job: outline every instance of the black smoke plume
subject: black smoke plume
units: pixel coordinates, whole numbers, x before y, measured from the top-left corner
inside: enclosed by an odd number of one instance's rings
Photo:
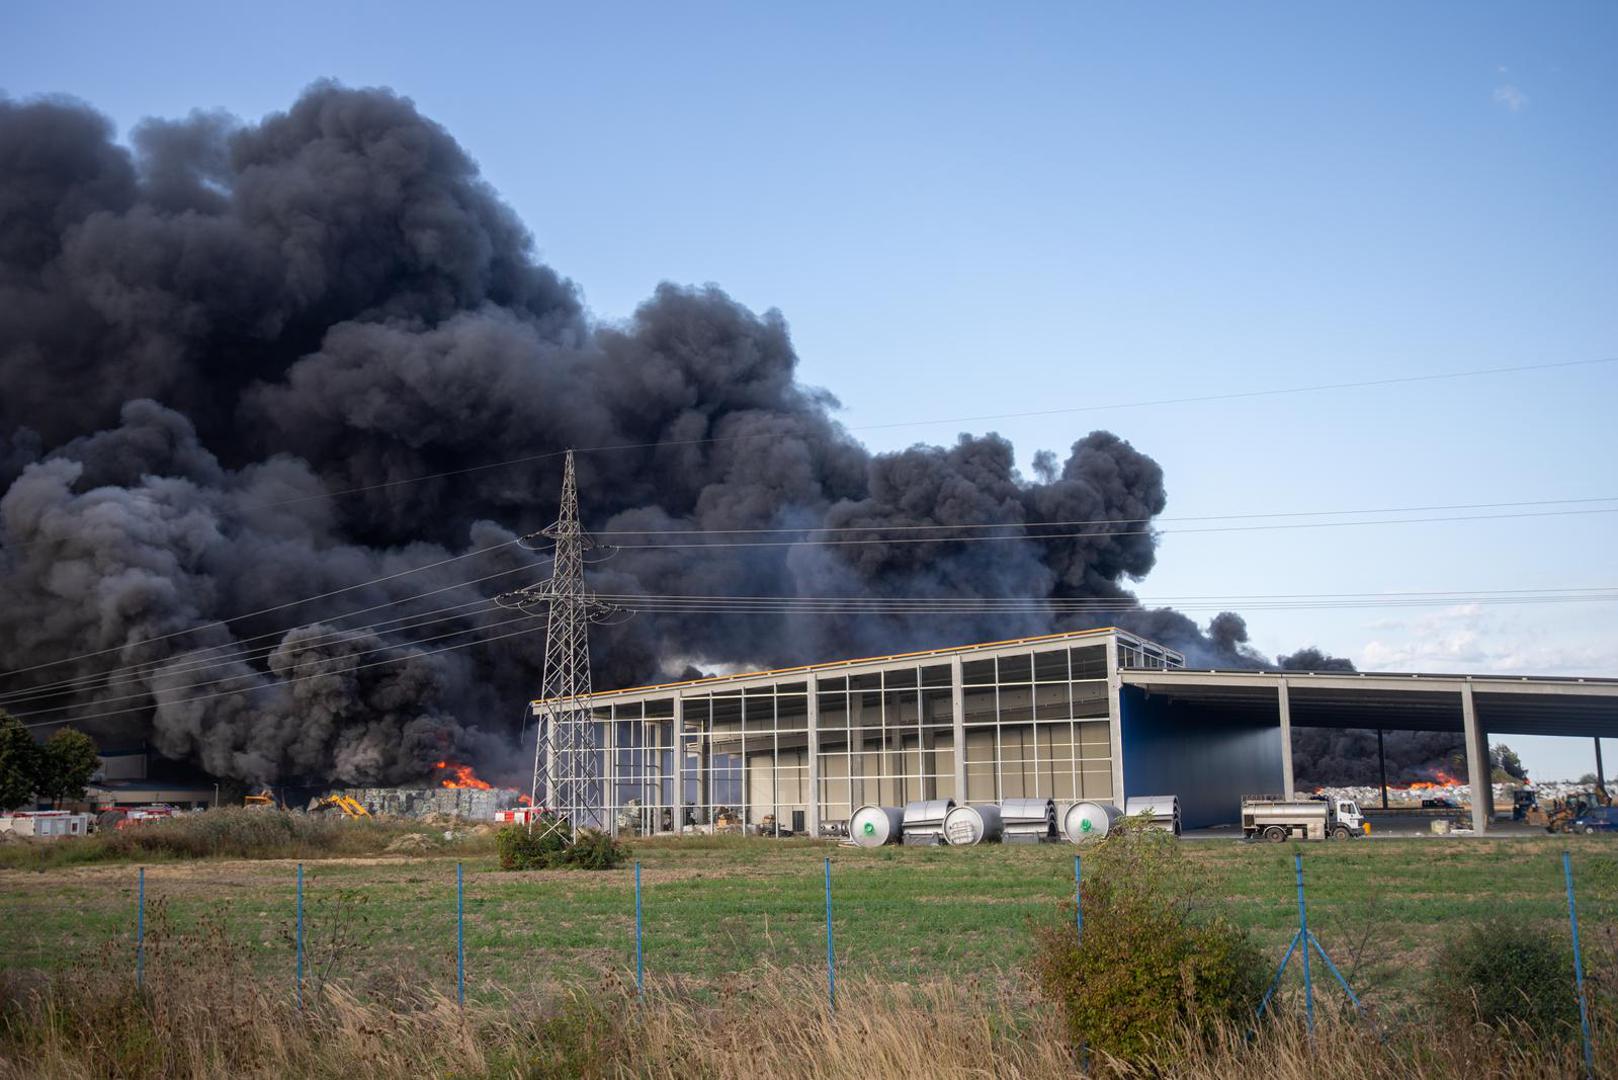
[[[222,778],[391,783],[419,779],[448,754],[498,770],[539,678],[540,640],[475,602],[545,576],[544,560],[508,543],[554,517],[563,447],[633,447],[579,455],[585,515],[591,528],[658,532],[1001,522],[1037,534],[1044,522],[1151,519],[1167,503],[1161,468],[1117,435],[1093,431],[1021,477],[1009,442],[993,434],[872,455],[837,425],[833,396],[801,384],[785,318],[748,311],[716,288],[661,287],[621,326],[592,322],[574,285],[536,260],[530,235],[451,136],[395,93],[316,84],[285,111],[250,124],[216,112],[141,123],[122,146],[105,118],[71,100],[0,101],[0,655],[6,707],[28,719],[71,719],[108,743],[145,740]],[[1123,600],[1155,561],[1155,536],[1093,535],[986,543],[628,550],[592,571],[603,592],[706,595],[1097,598]],[[1010,617],[644,616],[595,635],[596,685],[620,685],[700,665],[769,664],[956,643],[1086,623],[1038,613]],[[1215,666],[1259,664],[1239,616],[1219,615],[1207,632],[1172,610],[1107,616]]]

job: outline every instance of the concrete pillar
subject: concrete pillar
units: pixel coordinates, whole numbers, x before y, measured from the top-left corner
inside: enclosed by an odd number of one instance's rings
[[[1474,832],[1480,835],[1489,828],[1493,818],[1493,798],[1487,735],[1478,721],[1474,704],[1472,684],[1469,680],[1463,684],[1461,695],[1463,724],[1469,784],[1472,792],[1472,820]]]
[[[1379,777],[1381,801],[1381,807],[1384,811],[1389,809],[1388,790],[1386,771],[1384,736],[1383,728],[1377,730],[1379,766]]]
[[[1283,797],[1289,800],[1296,798],[1291,731],[1291,722],[1289,688],[1288,682],[1284,676],[1278,679],[1278,706],[1281,746]]]
[[[955,801],[961,804],[966,804],[966,739],[964,721],[964,688],[962,659],[958,654],[951,658],[952,737],[954,745],[953,767],[954,771]]]
[[[1112,770],[1113,804],[1122,809],[1126,804],[1122,739],[1121,712],[1121,674],[1118,642],[1115,634],[1109,634],[1106,641],[1106,663],[1108,691]]]
[[[1606,787],[1601,741],[1599,737],[1594,738],[1594,745],[1597,783],[1604,792]]]
[[[807,742],[809,789],[808,825],[811,837],[818,838],[821,834],[822,810],[821,806],[819,742],[818,725],[819,718],[817,684],[812,674],[807,681]]]
[[[684,729],[683,698],[677,690],[673,699],[673,717],[671,726],[672,744],[672,758],[674,777],[672,796],[672,825],[677,834],[684,835],[686,831],[685,814],[687,746]]]
[[[617,807],[618,723],[616,717],[616,706],[609,706],[606,724],[605,754],[606,760],[601,781],[603,788],[601,795],[601,805],[607,820],[601,824],[611,836],[618,837],[618,820]]]

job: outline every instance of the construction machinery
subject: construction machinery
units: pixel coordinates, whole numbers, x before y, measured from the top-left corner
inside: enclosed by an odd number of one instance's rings
[[[370,818],[371,814],[364,805],[348,795],[334,795],[321,798],[315,804],[312,809],[318,812],[322,812],[334,809],[338,810],[350,818]]]
[[[1550,833],[1572,832],[1573,823],[1591,809],[1612,807],[1613,799],[1603,784],[1598,783],[1588,790],[1570,792],[1561,798],[1553,799],[1548,809],[1536,804],[1526,811],[1523,819],[1530,825],[1544,828]]]
[[[279,804],[272,790],[267,787],[256,793],[250,793],[244,796],[244,806],[251,808],[264,808],[273,809],[278,808]]]

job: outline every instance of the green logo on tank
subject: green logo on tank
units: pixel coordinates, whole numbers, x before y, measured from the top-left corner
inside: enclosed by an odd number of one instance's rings
[[[1080,821],[1080,832],[1087,832],[1092,831],[1094,826],[1090,820],[1086,819]]]
[[[874,827],[874,823],[868,822],[863,825],[863,830],[866,835],[874,835],[875,830]]]

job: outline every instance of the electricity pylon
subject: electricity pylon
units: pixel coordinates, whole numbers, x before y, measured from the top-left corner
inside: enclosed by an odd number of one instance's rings
[[[600,547],[581,527],[573,454],[566,452],[559,518],[551,526],[522,538],[526,547],[547,538],[555,548],[552,575],[548,580],[498,597],[500,605],[526,611],[544,604],[547,609],[546,645],[531,799],[534,805],[554,812],[557,821],[567,821],[575,837],[581,828],[609,828],[596,728],[588,702],[591,691],[588,634],[589,623],[604,621],[621,610],[596,598],[584,583],[584,552]]]

